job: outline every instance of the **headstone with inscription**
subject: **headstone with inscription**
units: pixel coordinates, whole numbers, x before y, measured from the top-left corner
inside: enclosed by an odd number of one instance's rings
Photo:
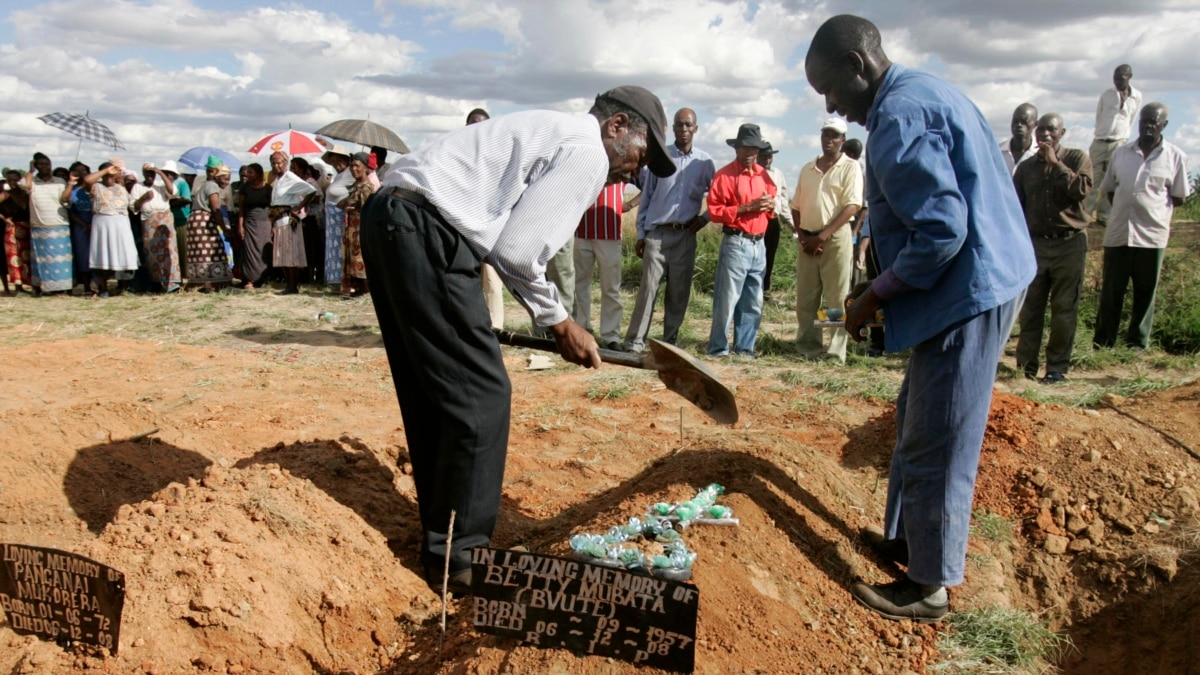
[[[0,606],[14,632],[56,642],[65,646],[73,642],[85,643],[107,648],[113,655],[118,652],[121,618],[125,596],[124,573],[80,555],[53,549],[5,543],[0,545]]]
[[[473,554],[471,611],[475,628],[482,632],[516,638],[541,648],[562,648],[581,653],[599,655],[676,672],[694,671],[694,645],[700,592],[695,585],[661,579],[646,574],[559,557],[505,549],[475,548]]]

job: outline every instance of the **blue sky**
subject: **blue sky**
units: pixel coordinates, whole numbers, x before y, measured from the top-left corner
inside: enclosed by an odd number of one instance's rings
[[[308,132],[334,119],[369,117],[397,131],[412,148],[463,123],[466,111],[478,106],[498,114],[531,107],[582,111],[596,93],[616,84],[639,83],[659,93],[669,113],[684,105],[696,109],[701,127],[696,143],[721,160],[732,156],[723,143],[743,121],[757,122],[781,153],[776,162],[790,176],[817,153],[818,128],[826,112],[803,78],[802,59],[813,31],[829,15],[849,11],[871,18],[882,28],[885,48],[895,61],[932,70],[969,93],[1003,140],[1012,108],[1025,100],[1065,116],[1068,146],[1088,147],[1096,100],[1119,62],[1130,62],[1146,101],[1160,100],[1172,107],[1167,136],[1193,157],[1200,157],[1200,64],[1192,45],[1200,7],[1183,0],[1065,2],[1061,0],[864,2],[693,0],[398,0],[248,3],[225,0],[106,0],[15,0],[0,8],[0,164],[26,166],[31,152],[42,149],[62,164],[74,159],[77,141],[35,119],[48,111],[87,111],[110,126],[128,147],[120,153],[132,164],[172,159],[193,145],[215,145],[240,154],[264,134],[291,126]],[[94,166],[113,152],[85,141],[80,157]],[[851,126],[851,136],[865,137],[860,127]]]

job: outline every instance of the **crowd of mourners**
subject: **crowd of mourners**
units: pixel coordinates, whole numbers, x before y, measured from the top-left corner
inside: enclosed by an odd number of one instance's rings
[[[0,197],[0,221],[4,228],[4,292],[11,295],[25,290],[36,296],[79,294],[103,298],[128,292],[171,293],[188,286],[207,292],[232,285],[249,290],[275,282],[283,284],[282,294],[296,294],[301,283],[334,285],[344,297],[357,297],[368,292],[358,233],[359,213],[379,185],[377,173],[386,160],[387,149],[353,152],[336,145],[316,160],[271,153],[268,168],[255,161],[240,166],[236,174],[216,156],[209,156],[203,175],[174,161],[142,164],[140,176],[115,156],[94,169],[79,160],[67,167],[55,167],[48,155],[35,153],[27,171],[6,167]]]
[[[849,336],[841,328],[824,328],[817,319],[835,318],[856,281],[867,283],[881,275],[871,242],[862,141],[847,138],[847,122],[831,116],[819,130],[821,154],[803,166],[794,185],[772,163],[777,152],[754,124],[744,124],[728,142],[735,159],[723,167],[692,142],[699,127],[695,111],[683,107],[673,116],[674,143],[666,149],[679,170],[663,179],[643,167],[628,198],[626,182],[608,184],[581,218],[574,238],[550,260],[546,272],[568,314],[610,350],[644,351],[661,285],[664,307],[663,341],[675,343],[687,312],[696,262],[696,233],[713,223],[724,232],[716,270],[707,354],[753,356],[781,233],[797,239],[796,282],[797,347],[800,358],[845,361]],[[300,283],[331,285],[349,299],[369,292],[359,235],[359,217],[387,169],[387,149],[353,153],[336,145],[316,161],[272,153],[268,167],[249,162],[234,173],[216,157],[210,157],[202,178],[174,161],[142,165],[140,177],[116,158],[93,169],[80,162],[56,169],[47,155],[35,153],[28,172],[5,168],[0,214],[4,229],[6,293],[114,295],[128,291],[169,293],[189,285],[204,291],[232,285],[248,290],[281,282],[283,295],[298,293]],[[1061,116],[1024,102],[1012,113],[1011,138],[999,143],[1034,244],[1038,269],[1020,311],[1017,367],[1030,379],[1039,375],[1046,309],[1051,313],[1043,382],[1064,382],[1074,342],[1090,223],[1105,225],[1102,290],[1094,341],[1097,346],[1115,345],[1127,285],[1133,285],[1132,316],[1123,341],[1139,349],[1149,346],[1155,293],[1174,209],[1190,194],[1185,154],[1161,137],[1168,120],[1166,105],[1142,102],[1142,93],[1131,85],[1132,67],[1122,64],[1098,102],[1093,141],[1088,151],[1059,146],[1066,129]],[[637,205],[635,255],[643,261],[641,278],[630,320],[622,333],[623,214]],[[486,261],[480,272],[493,326],[504,327],[503,283]],[[883,329],[871,327],[867,355],[880,356],[886,347]],[[592,329],[592,278],[599,281],[599,323]],[[488,112],[478,108],[467,114],[467,125],[488,121]]]

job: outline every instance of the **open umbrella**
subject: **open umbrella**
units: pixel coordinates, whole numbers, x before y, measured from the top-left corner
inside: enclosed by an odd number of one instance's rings
[[[351,142],[370,147],[381,147],[404,154],[410,152],[409,148],[398,135],[385,127],[369,120],[345,119],[328,124],[314,132],[330,138]]]
[[[318,138],[312,134],[288,129],[290,130],[273,133],[261,139],[249,148],[248,152],[259,155],[284,152],[292,156],[305,154],[323,153],[332,146],[328,142]]]
[[[80,138],[80,147],[84,139],[96,141],[109,146],[115,150],[125,148],[110,129],[100,122],[91,118],[88,111],[84,115],[58,112],[41,116],[37,118],[50,126],[66,131]],[[77,158],[79,151],[77,147]]]
[[[242,161],[231,153],[220,149],[206,146],[197,146],[186,151],[177,159],[180,163],[198,171],[203,171],[210,156],[215,156],[219,159],[235,173],[242,167]]]

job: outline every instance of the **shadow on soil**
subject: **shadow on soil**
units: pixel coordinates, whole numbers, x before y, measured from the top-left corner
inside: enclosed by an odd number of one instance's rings
[[[370,348],[383,348],[382,336],[376,331],[366,326],[349,326],[311,330],[281,330],[262,332],[255,328],[234,330],[225,332],[231,337],[268,346],[287,344],[298,344],[313,347]]]
[[[200,479],[212,462],[206,457],[194,451],[179,448],[151,437],[135,441],[118,441],[79,449],[68,467],[63,482],[64,493],[74,511],[87,525],[90,531],[98,533],[113,520],[122,504],[133,504],[150,499],[153,494],[173,482],[186,484],[189,478]]]

